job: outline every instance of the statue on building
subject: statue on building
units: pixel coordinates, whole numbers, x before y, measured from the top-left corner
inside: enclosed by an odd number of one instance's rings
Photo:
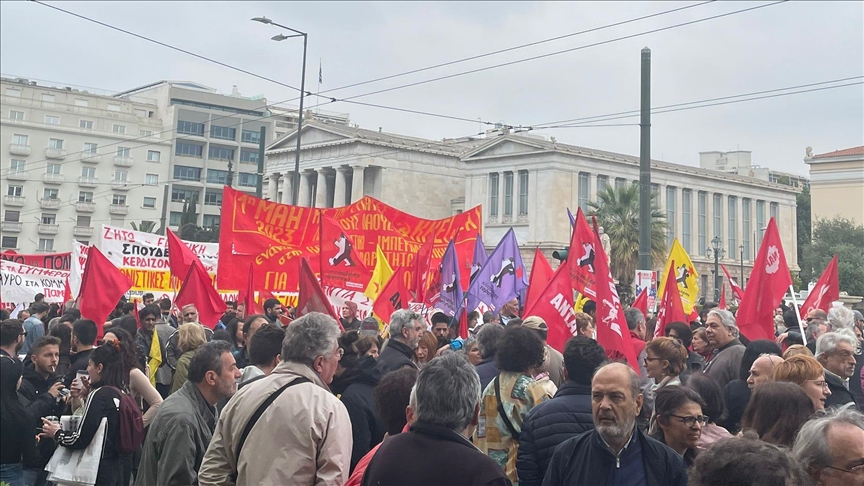
[[[605,232],[603,227],[599,225],[598,230],[602,247],[607,257],[607,263],[611,265],[611,243],[610,238]]]

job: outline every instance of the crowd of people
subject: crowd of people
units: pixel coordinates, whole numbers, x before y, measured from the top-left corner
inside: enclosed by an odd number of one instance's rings
[[[696,321],[667,323],[664,336],[653,337],[656,320],[631,307],[623,310],[637,362],[628,364],[596,342],[595,305],[589,300],[576,315],[576,334],[558,351],[547,344],[548,325],[538,316],[521,316],[516,298],[497,312],[470,313],[468,338],[459,338],[455,319],[433,309],[425,314],[402,308],[389,316],[389,338],[381,339],[378,320],[360,317],[355,303],[345,303],[338,321],[319,312],[298,316],[274,298],[263,303],[264,313],[247,315],[233,303],[217,323],[201,323],[195,304],[174,310],[169,298],[157,302],[148,293],[142,307],[124,301],[102,326],[81,316],[72,304],[53,307],[39,300],[13,319],[0,314],[0,482],[9,486],[62,484],[71,473],[86,484],[111,486],[214,485],[647,485],[864,485],[864,360],[861,353],[864,316],[841,306],[810,312],[799,328],[795,308],[778,308],[775,340],[749,340],[739,333],[734,314],[707,302]],[[59,456],[93,463],[69,472]]]

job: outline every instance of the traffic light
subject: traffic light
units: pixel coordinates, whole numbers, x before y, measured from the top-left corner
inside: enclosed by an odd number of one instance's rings
[[[558,261],[563,263],[567,260],[569,252],[569,248],[564,248],[557,250],[552,253],[553,258],[557,259]]]

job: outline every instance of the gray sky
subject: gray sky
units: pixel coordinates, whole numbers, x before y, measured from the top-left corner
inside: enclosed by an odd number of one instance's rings
[[[639,109],[640,48],[652,48],[653,106],[658,106],[864,75],[864,2],[790,2],[770,7],[542,59],[357,99],[365,102],[516,125],[527,125]],[[319,58],[323,64],[323,90],[582,30],[687,5],[682,2],[564,3],[496,2],[471,3],[443,2],[317,3],[235,2],[54,2],[61,7],[298,87],[303,42],[295,39],[278,43],[268,40],[281,29],[248,21],[261,15],[308,33],[307,90],[316,91]],[[245,96],[262,94],[271,102],[294,98],[295,91],[151,44],[31,2],[0,2],[0,69],[3,73],[119,91],[161,79],[192,80],[228,93],[235,84]],[[752,150],[754,164],[806,175],[805,146],[812,146],[816,154],[864,144],[864,84],[838,89],[653,116],[652,157],[698,166],[698,151]],[[671,14],[422,73],[335,92],[332,96],[345,97],[587,44],[762,4],[767,2],[717,2]],[[362,127],[436,139],[477,133],[480,125],[341,103],[322,105],[322,110],[346,112]],[[536,133],[568,143],[636,155],[640,152],[638,126],[543,130]],[[636,118],[606,123],[639,123]]]

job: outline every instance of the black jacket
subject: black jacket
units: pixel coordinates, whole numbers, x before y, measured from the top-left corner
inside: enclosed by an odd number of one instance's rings
[[[520,486],[529,486],[540,485],[557,446],[568,439],[594,429],[591,400],[591,385],[581,385],[571,381],[566,381],[551,400],[541,403],[530,410],[522,424],[516,466]]]
[[[352,473],[357,463],[365,455],[376,445],[382,441],[384,434],[383,426],[380,419],[376,415],[373,391],[382,375],[381,371],[377,368],[375,359],[371,356],[365,356],[358,364],[361,371],[341,395],[341,400],[347,411],[351,420],[353,441],[350,469]]]
[[[730,382],[723,388],[723,398],[727,410],[726,417],[722,419],[711,417],[717,424],[726,429],[733,435],[737,433],[740,429],[740,422],[751,395],[751,391],[747,385],[746,381],[738,379]]]
[[[390,339],[384,349],[380,354],[377,361],[377,366],[380,371],[382,376],[390,372],[406,367],[412,367],[417,368],[412,359],[415,351],[402,342]]]
[[[489,383],[499,374],[499,370],[497,368],[493,357],[487,360],[482,361],[476,366],[476,370],[479,376],[481,384],[481,390],[485,390]]]
[[[544,485],[604,485],[616,468],[616,457],[605,445],[597,430],[591,432],[587,432],[564,442],[556,448],[543,482]],[[642,433],[635,427],[634,432],[641,448],[642,461],[644,466],[646,485],[651,486],[683,486],[687,484],[686,466],[683,459],[672,449]]]
[[[86,371],[89,359],[92,349],[83,351],[77,353],[71,357],[71,362],[64,376],[63,382],[66,388],[70,388],[73,381],[76,377],[77,372],[82,371]]]
[[[402,486],[406,485],[423,486],[438,486],[442,485],[455,486],[506,486],[511,484],[504,471],[496,462],[481,452],[463,436],[445,427],[420,422],[416,422],[408,432],[389,437],[376,452],[369,464],[363,477],[362,486]]]
[[[44,378],[36,372],[31,361],[23,368],[23,379],[19,391],[21,401],[34,419],[27,431],[41,429],[42,425],[41,417],[52,416],[61,416],[66,404],[59,401],[47,391],[62,378],[54,374]],[[25,469],[42,469],[48,462],[56,447],[53,441],[45,440],[38,443],[38,456],[26,458],[23,465]]]
[[[825,369],[825,379],[832,394],[826,399],[825,408],[834,407],[838,407],[849,403],[853,403],[857,409],[857,404],[851,392],[846,387],[843,381],[840,377]],[[851,379],[857,378],[856,376]]]

